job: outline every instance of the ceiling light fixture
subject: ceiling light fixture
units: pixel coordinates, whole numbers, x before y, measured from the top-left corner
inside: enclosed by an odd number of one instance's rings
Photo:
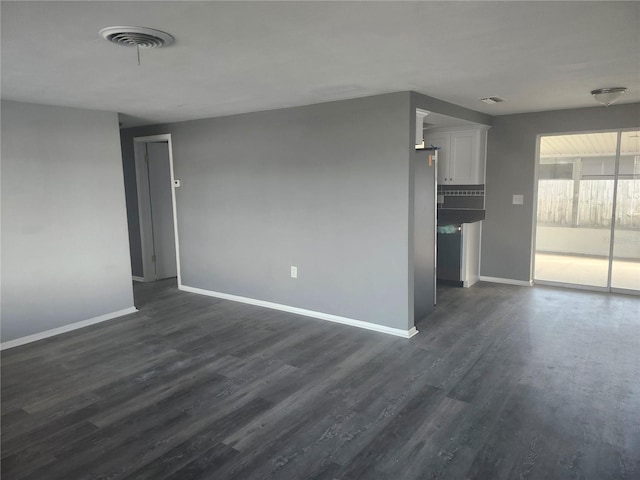
[[[607,88],[602,88],[591,91],[591,95],[593,96],[596,101],[606,106],[608,106],[616,102],[621,96],[621,95],[627,91],[627,87],[609,87]]]
[[[168,46],[175,42],[174,37],[167,33],[159,30],[145,27],[119,26],[105,27],[99,31],[99,35],[108,41],[117,45],[129,47],[136,47],[138,55],[138,65],[140,65],[140,48],[159,48]]]

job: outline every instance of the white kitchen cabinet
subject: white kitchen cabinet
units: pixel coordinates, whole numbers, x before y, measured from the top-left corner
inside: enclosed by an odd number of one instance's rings
[[[457,185],[473,185],[485,183],[485,170],[487,135],[488,126],[472,126],[474,127],[438,128],[430,128],[425,131],[425,146],[441,147],[438,153],[438,183],[444,185],[450,184]]]

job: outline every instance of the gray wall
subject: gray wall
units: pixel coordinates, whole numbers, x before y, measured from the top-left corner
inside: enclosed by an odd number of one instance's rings
[[[313,295],[303,292],[303,302],[294,290],[281,294],[290,288],[287,263],[275,266],[272,259],[260,267],[273,273],[259,275],[250,291],[245,287],[242,271],[228,272],[231,284],[225,284],[224,268],[211,259],[200,263],[208,254],[197,248],[198,256],[194,256],[194,268],[200,270],[198,284],[190,284],[185,275],[186,257],[183,261],[183,282],[188,285],[258,298],[350,317],[405,329],[413,326],[416,287],[414,265],[423,257],[415,258],[413,187],[413,162],[409,162],[414,143],[415,107],[483,124],[491,124],[490,116],[414,92],[400,92],[395,94],[215,119],[125,129],[121,130],[122,152],[126,180],[132,266],[134,274],[142,276],[142,270],[133,149],[133,137],[170,133],[174,133],[174,160],[179,173],[186,158],[211,157],[207,162],[200,160],[198,168],[226,173],[224,188],[231,188],[246,177],[240,173],[255,164],[259,171],[268,168],[268,178],[282,178],[277,190],[273,179],[264,187],[261,180],[250,180],[258,183],[267,201],[262,200],[257,208],[266,208],[271,203],[277,206],[278,223],[284,225],[298,218],[305,218],[301,225],[315,225],[316,216],[328,230],[324,234],[335,246],[340,236],[349,236],[351,244],[369,244],[372,219],[384,231],[382,217],[400,198],[407,202],[400,216],[392,219],[395,224],[401,217],[408,222],[398,233],[406,232],[408,244],[402,247],[408,279],[400,283],[408,283],[407,320],[388,320],[389,308],[374,315],[371,307],[363,310],[366,319],[356,305],[335,305],[333,299],[351,295],[350,290],[357,287],[344,280],[332,283],[329,276],[317,279],[318,285],[330,284],[326,297],[319,291]],[[336,208],[356,211],[362,218],[351,226],[342,214],[326,215],[330,200],[308,202],[304,207],[282,201],[285,196],[330,195],[334,188],[347,189],[348,182],[355,181],[357,190],[363,189],[353,172],[363,165],[362,175],[380,185],[404,178],[402,189],[409,188],[408,192],[390,202],[384,195],[394,195],[394,189],[380,186],[380,194],[363,206],[359,195],[345,196]],[[255,224],[256,236],[264,227],[276,243],[273,254],[265,247],[251,246],[257,257],[289,257],[264,219],[260,218]],[[338,255],[330,263],[335,264],[345,278],[362,274],[362,267],[356,264],[353,272],[347,272],[352,263]],[[296,257],[314,256],[307,249],[324,242],[320,238],[307,245],[300,243],[295,247]],[[185,249],[182,236],[193,234],[179,218],[181,254],[192,256]],[[223,245],[223,254],[235,243],[233,234],[246,235],[233,227]],[[391,149],[397,159],[391,169],[393,175],[381,175],[391,167],[382,155]],[[376,294],[368,294],[360,289],[358,302],[363,303],[372,295],[390,295],[375,284]],[[243,203],[233,210],[242,218],[255,208]],[[372,250],[398,249],[397,245],[383,245],[385,237],[375,238],[380,246],[371,246]],[[300,185],[293,186],[288,194],[284,179],[301,177]],[[306,169],[322,172],[322,176],[306,178]],[[367,272],[381,271],[386,266],[372,263]],[[344,137],[354,139],[351,145],[334,142]],[[217,199],[212,197],[207,208],[215,212]],[[295,239],[300,236],[299,228],[289,224],[285,230],[295,230]],[[263,289],[259,282],[273,283],[275,277],[279,283]],[[215,227],[209,227],[202,239],[214,235]],[[335,227],[345,231],[337,236],[330,233]],[[323,258],[335,256],[329,250],[322,254]],[[212,278],[206,269],[221,273]],[[334,176],[341,181],[335,186],[331,185]],[[342,289],[350,286],[336,297],[336,288]],[[200,184],[203,191],[207,189],[204,179]],[[195,147],[181,145],[183,139]],[[360,225],[367,223],[367,228],[359,232]],[[398,145],[401,137],[404,142],[404,149]],[[305,268],[299,265],[302,280]],[[295,240],[287,240],[286,244],[296,244]],[[416,268],[424,270],[425,265],[419,264]],[[198,242],[196,234],[193,241],[196,247]],[[420,305],[429,303],[418,299]]]
[[[640,104],[619,105],[513,115],[498,116],[493,118],[493,125],[488,135],[486,186],[486,219],[483,227],[481,269],[481,275],[529,282],[531,275],[531,263],[536,155],[537,136],[542,134],[565,133],[640,127]],[[524,194],[524,205],[512,205],[513,194]]]
[[[133,303],[121,158],[119,143],[117,114],[111,113],[2,101],[2,291],[2,342],[132,307]]]
[[[172,133],[176,177],[184,184],[177,192],[178,224],[182,281],[184,285],[323,312],[406,330],[414,325],[409,310],[408,250],[409,172],[411,137],[409,91],[352,100],[122,131],[122,143],[129,150],[133,136]],[[298,280],[290,279],[290,265],[298,266]],[[125,162],[133,155],[127,150]]]
[[[416,92],[410,92],[411,96],[411,109],[419,108],[430,112],[448,116],[484,125],[492,125],[492,116],[472,110]],[[426,120],[428,123],[428,115]]]

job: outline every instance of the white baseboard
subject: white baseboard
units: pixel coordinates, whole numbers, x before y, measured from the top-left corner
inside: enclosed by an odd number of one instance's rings
[[[480,276],[480,281],[488,282],[493,283],[506,284],[520,286],[525,286],[529,287],[533,285],[533,281],[524,281],[512,279],[502,278],[498,277]]]
[[[410,338],[417,334],[418,330],[414,327],[409,330],[404,330],[380,325],[372,323],[320,312],[313,311],[296,307],[280,304],[239,296],[218,292],[183,285],[179,285],[178,289],[188,292],[230,300],[239,302],[273,309],[333,322],[356,327],[405,338]]]
[[[1,343],[0,346],[0,350],[4,350],[40,340],[46,338],[61,334],[102,322],[125,315],[137,312],[138,310],[134,307],[129,308],[109,313],[88,319],[45,331]]]
[[[480,281],[480,277],[478,276],[476,276],[471,278],[467,281],[463,281],[463,288],[469,288],[474,285],[479,281]]]
[[[137,276],[132,276],[132,280],[138,282],[145,282],[145,279],[143,277]]]

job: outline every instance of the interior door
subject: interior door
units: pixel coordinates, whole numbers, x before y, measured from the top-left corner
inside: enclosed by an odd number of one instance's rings
[[[156,279],[176,277],[177,271],[173,212],[171,176],[168,146],[168,142],[146,143],[147,153],[147,162],[149,181],[149,190],[151,209],[153,249],[155,272]]]

